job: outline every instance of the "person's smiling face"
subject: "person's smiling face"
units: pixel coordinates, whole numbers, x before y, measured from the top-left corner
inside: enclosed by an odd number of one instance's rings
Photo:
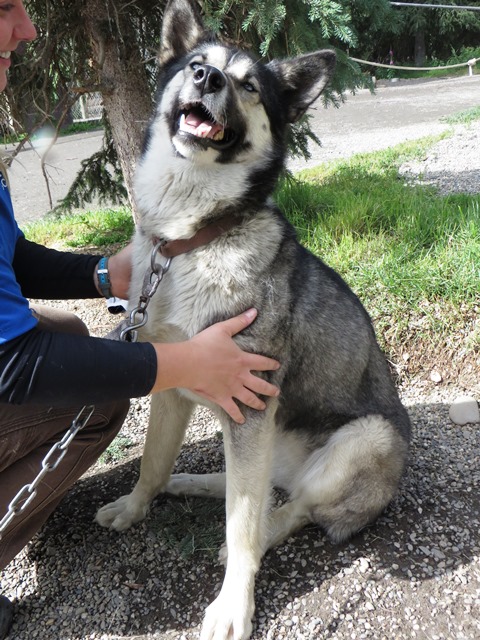
[[[21,0],[0,0],[0,91],[4,90],[7,83],[7,72],[11,63],[10,54],[16,49],[20,42],[33,40],[36,36],[36,30],[27,13]]]

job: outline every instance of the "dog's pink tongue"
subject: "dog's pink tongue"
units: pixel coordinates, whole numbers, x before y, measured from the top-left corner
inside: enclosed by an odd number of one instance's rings
[[[187,125],[187,130],[199,137],[213,138],[218,132],[222,130],[222,126],[209,120],[204,120],[199,116],[192,112],[186,115],[184,123]]]

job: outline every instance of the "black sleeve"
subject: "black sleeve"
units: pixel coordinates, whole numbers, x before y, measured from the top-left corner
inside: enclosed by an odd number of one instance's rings
[[[95,267],[101,256],[62,252],[42,246],[21,237],[16,243],[13,267],[18,282],[25,297],[30,298],[53,299],[72,299],[101,297],[95,286],[93,276]]]
[[[0,345],[0,402],[15,404],[36,404],[61,407],[99,403],[144,396],[150,392],[156,377],[157,367],[156,352],[150,343],[131,343],[93,337],[42,331],[36,328],[15,339]]]

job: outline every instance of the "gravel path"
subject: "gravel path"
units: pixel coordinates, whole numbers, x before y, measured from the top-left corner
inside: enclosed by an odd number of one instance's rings
[[[480,637],[480,425],[453,426],[448,416],[449,403],[466,389],[434,383],[427,377],[401,391],[414,425],[411,462],[398,497],[376,524],[343,545],[332,546],[318,529],[309,528],[266,555],[257,578],[254,640],[372,639],[473,640]],[[30,546],[1,575],[2,591],[17,601],[17,618],[9,640],[157,640],[198,638],[204,607],[213,599],[222,581],[223,570],[215,561],[215,550],[223,536],[223,509],[218,505],[205,501],[158,498],[145,521],[123,534],[106,531],[92,522],[97,507],[129,490],[137,476],[148,407],[146,400],[134,401],[122,435],[131,442],[120,462],[98,463],[71,491],[68,497]],[[406,177],[436,184],[443,191],[461,190],[480,193],[480,124],[456,128],[456,135],[438,144],[421,163],[404,165],[402,171]],[[177,471],[213,471],[222,469],[221,443],[215,421],[206,410],[197,412],[177,465]],[[104,335],[112,324],[100,302],[69,305],[87,322],[95,334]],[[468,391],[480,398],[480,381],[477,377]],[[195,553],[186,553],[193,534]]]
[[[474,194],[480,192],[480,123],[476,122],[468,125],[458,125],[455,129],[455,135],[442,140],[436,144],[425,159],[421,161],[405,163],[401,169],[401,173],[408,178],[424,184],[428,184],[436,186],[442,194],[449,194],[457,192]]]

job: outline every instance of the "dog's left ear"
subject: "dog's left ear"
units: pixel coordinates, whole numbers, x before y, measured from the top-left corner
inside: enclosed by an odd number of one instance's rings
[[[176,58],[181,58],[195,47],[207,34],[201,16],[199,7],[196,0],[170,0],[167,5],[164,12],[163,18],[160,49],[157,57],[159,64],[163,65]]]
[[[332,76],[335,68],[336,57],[334,52],[330,50],[322,50],[288,59],[271,61],[267,66],[278,78],[283,88],[283,99],[287,106],[287,120],[292,123],[298,120],[307,110],[310,105],[317,99]]]

